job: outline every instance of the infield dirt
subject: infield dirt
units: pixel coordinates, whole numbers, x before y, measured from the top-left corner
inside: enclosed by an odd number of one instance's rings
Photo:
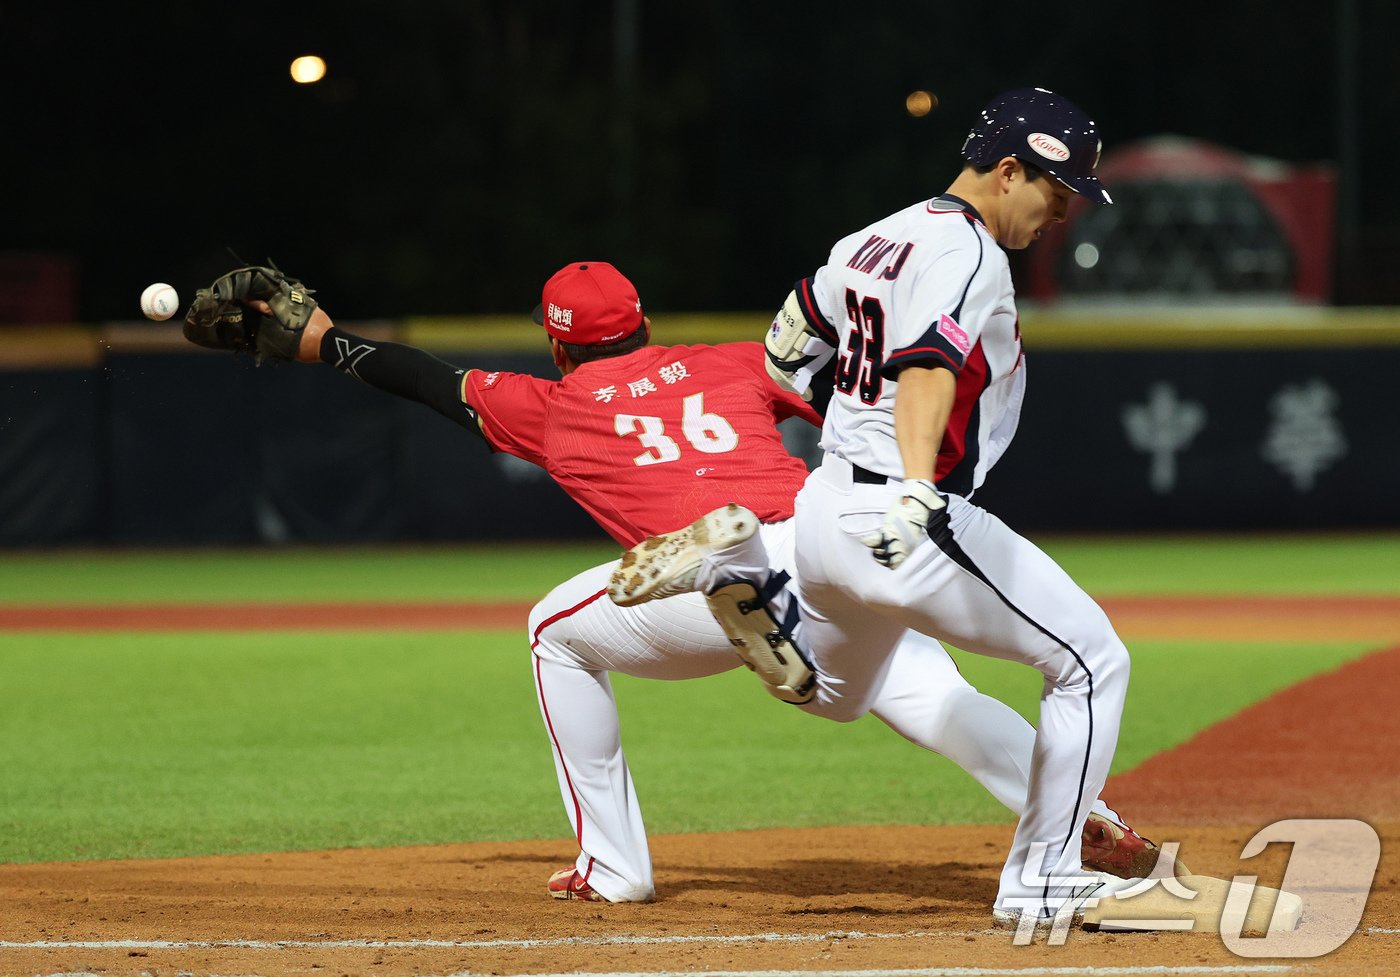
[[[1400,648],[1394,646],[1287,689],[1110,782],[1104,796],[1151,838],[1176,842],[1193,871],[1227,878],[1241,873],[1278,885],[1289,855],[1277,845],[1244,863],[1239,857],[1246,841],[1265,824],[1291,817],[1357,818],[1369,822],[1382,837],[1382,860],[1359,931],[1336,952],[1313,960],[1242,959],[1209,935],[1072,933],[1064,946],[1013,946],[1009,934],[988,930],[990,903],[1013,826],[853,827],[666,836],[653,838],[659,900],[646,906],[553,902],[543,892],[549,873],[573,860],[571,839],[186,859],[0,866],[0,974],[381,974],[392,977],[458,973],[717,971],[1092,967],[1237,968],[1267,964],[1320,975],[1400,973],[1400,858],[1391,848],[1400,838],[1400,712],[1392,704],[1400,684]],[[1366,639],[1400,641],[1400,603],[1366,600],[1370,610],[1329,613],[1334,625],[1364,630]],[[1189,609],[1157,620],[1133,622],[1106,602],[1124,634],[1156,637],[1199,624]],[[1258,622],[1295,638],[1312,603],[1267,606]]]

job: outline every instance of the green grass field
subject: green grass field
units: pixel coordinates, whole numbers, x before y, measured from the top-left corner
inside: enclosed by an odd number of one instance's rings
[[[557,546],[483,546],[404,548],[289,548],[224,551],[99,551],[8,553],[0,561],[0,604],[35,602],[374,600],[388,601],[533,600],[579,569],[618,558],[618,547],[608,541]],[[1400,594],[1400,532],[1362,535],[1073,537],[1035,539],[1089,592],[1096,595],[1209,593]]]
[[[0,863],[386,845],[569,835],[534,699],[522,620],[521,632],[87,634],[0,632],[0,665],[6,704],[0,716]],[[1008,821],[1009,815],[950,763],[923,754],[869,718],[845,727],[823,722],[770,700],[746,672],[675,684],[616,678],[629,757],[652,832],[852,823]],[[574,571],[612,555],[607,545],[557,548],[145,553],[9,554],[0,565],[0,604],[184,600],[529,600]],[[1051,540],[1046,546],[1092,593],[1400,593],[1400,538],[1307,537],[1289,540]],[[1115,769],[1126,769],[1285,686],[1365,653],[1365,643],[1134,642],[1134,678]],[[968,679],[1034,718],[1040,677],[1019,666],[959,654]]]

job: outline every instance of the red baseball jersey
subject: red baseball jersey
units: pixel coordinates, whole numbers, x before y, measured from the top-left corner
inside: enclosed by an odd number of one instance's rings
[[[774,383],[765,371],[763,344],[754,342],[706,346],[645,347],[629,354],[583,364],[559,381],[515,373],[470,370],[463,379],[462,400],[477,413],[483,433],[491,447],[539,465],[618,542],[629,547],[647,536],[680,528],[707,512],[733,501],[745,506],[767,523],[792,517],[794,497],[807,476],[806,465],[786,452],[775,424],[796,415],[817,426],[822,420],[810,406]]]

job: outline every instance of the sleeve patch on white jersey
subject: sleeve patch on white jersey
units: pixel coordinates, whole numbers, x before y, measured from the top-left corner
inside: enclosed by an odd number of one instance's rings
[[[966,358],[971,349],[970,340],[966,332],[947,314],[942,314],[937,327],[937,332],[946,339]]]
[[[955,373],[961,371],[974,345],[968,335],[950,315],[944,314],[913,344],[895,351],[889,356],[881,372],[888,378],[895,379],[900,370],[909,365],[930,360],[947,367]]]

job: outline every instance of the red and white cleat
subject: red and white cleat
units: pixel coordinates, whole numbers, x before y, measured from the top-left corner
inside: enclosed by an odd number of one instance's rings
[[[596,902],[606,902],[610,901],[593,889],[578,872],[575,867],[571,866],[552,874],[547,885],[547,891],[551,897],[564,900],[576,900]]]
[[[1084,826],[1081,841],[1081,859],[1085,868],[1126,879],[1148,878],[1152,874],[1162,850],[1154,843],[1142,837],[1128,825],[1116,822],[1097,813],[1091,813]],[[1178,876],[1189,874],[1184,865],[1177,859],[1173,874]]]

